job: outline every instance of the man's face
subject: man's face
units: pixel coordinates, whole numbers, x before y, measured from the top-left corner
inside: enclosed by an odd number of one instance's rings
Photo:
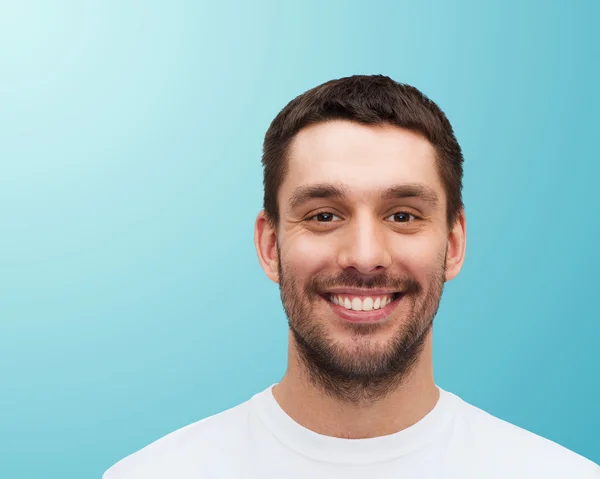
[[[363,388],[383,387],[406,373],[419,354],[438,307],[444,282],[459,272],[453,262],[451,272],[446,267],[448,248],[453,252],[457,249],[446,223],[446,198],[436,167],[434,149],[428,141],[417,133],[391,126],[367,126],[345,121],[333,121],[315,125],[301,130],[290,145],[288,170],[278,193],[280,222],[273,234],[275,251],[266,254],[267,264],[263,263],[271,278],[280,283],[282,299],[297,348],[311,374],[330,389],[342,384],[342,389],[359,385]],[[269,242],[263,238],[262,245],[269,249]]]

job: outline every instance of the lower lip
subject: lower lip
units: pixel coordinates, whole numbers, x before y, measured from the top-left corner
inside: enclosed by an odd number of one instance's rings
[[[400,296],[384,307],[379,309],[368,311],[359,311],[347,309],[343,306],[337,305],[325,298],[329,305],[338,317],[346,321],[354,323],[373,323],[385,320],[398,305],[404,296],[400,294]]]

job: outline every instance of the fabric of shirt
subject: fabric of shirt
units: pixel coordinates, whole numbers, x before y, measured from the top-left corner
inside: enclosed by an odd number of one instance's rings
[[[434,408],[416,424],[394,434],[366,439],[344,439],[319,434],[300,425],[285,413],[274,398],[271,386],[240,405],[177,430],[117,463],[104,474],[103,479],[198,479],[202,478],[237,479],[388,479],[600,479],[600,467],[589,460],[555,443],[495,417],[467,403],[455,395],[440,388],[440,396]]]

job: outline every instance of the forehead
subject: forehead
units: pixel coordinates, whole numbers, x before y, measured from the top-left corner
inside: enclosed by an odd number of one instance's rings
[[[291,143],[288,155],[288,168],[279,192],[279,200],[286,200],[297,187],[328,183],[343,185],[350,195],[357,196],[376,194],[392,185],[405,184],[421,184],[435,190],[440,198],[444,199],[443,188],[437,171],[434,148],[420,133],[389,125],[364,125],[348,121],[337,120],[310,126],[300,131]]]

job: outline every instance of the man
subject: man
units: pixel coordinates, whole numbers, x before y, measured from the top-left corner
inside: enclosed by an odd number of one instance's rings
[[[382,76],[355,76],[322,84],[293,100],[277,116],[267,132],[264,144],[264,209],[257,217],[254,239],[260,262],[268,277],[279,285],[290,329],[288,367],[282,381],[236,407],[176,431],[118,463],[105,474],[105,479],[278,478],[432,478],[476,479],[565,478],[600,479],[599,466],[554,443],[491,416],[435,385],[432,364],[432,323],[439,304],[444,283],[456,277],[463,265],[466,243],[465,215],[461,198],[463,154],[443,111],[416,89]]]

